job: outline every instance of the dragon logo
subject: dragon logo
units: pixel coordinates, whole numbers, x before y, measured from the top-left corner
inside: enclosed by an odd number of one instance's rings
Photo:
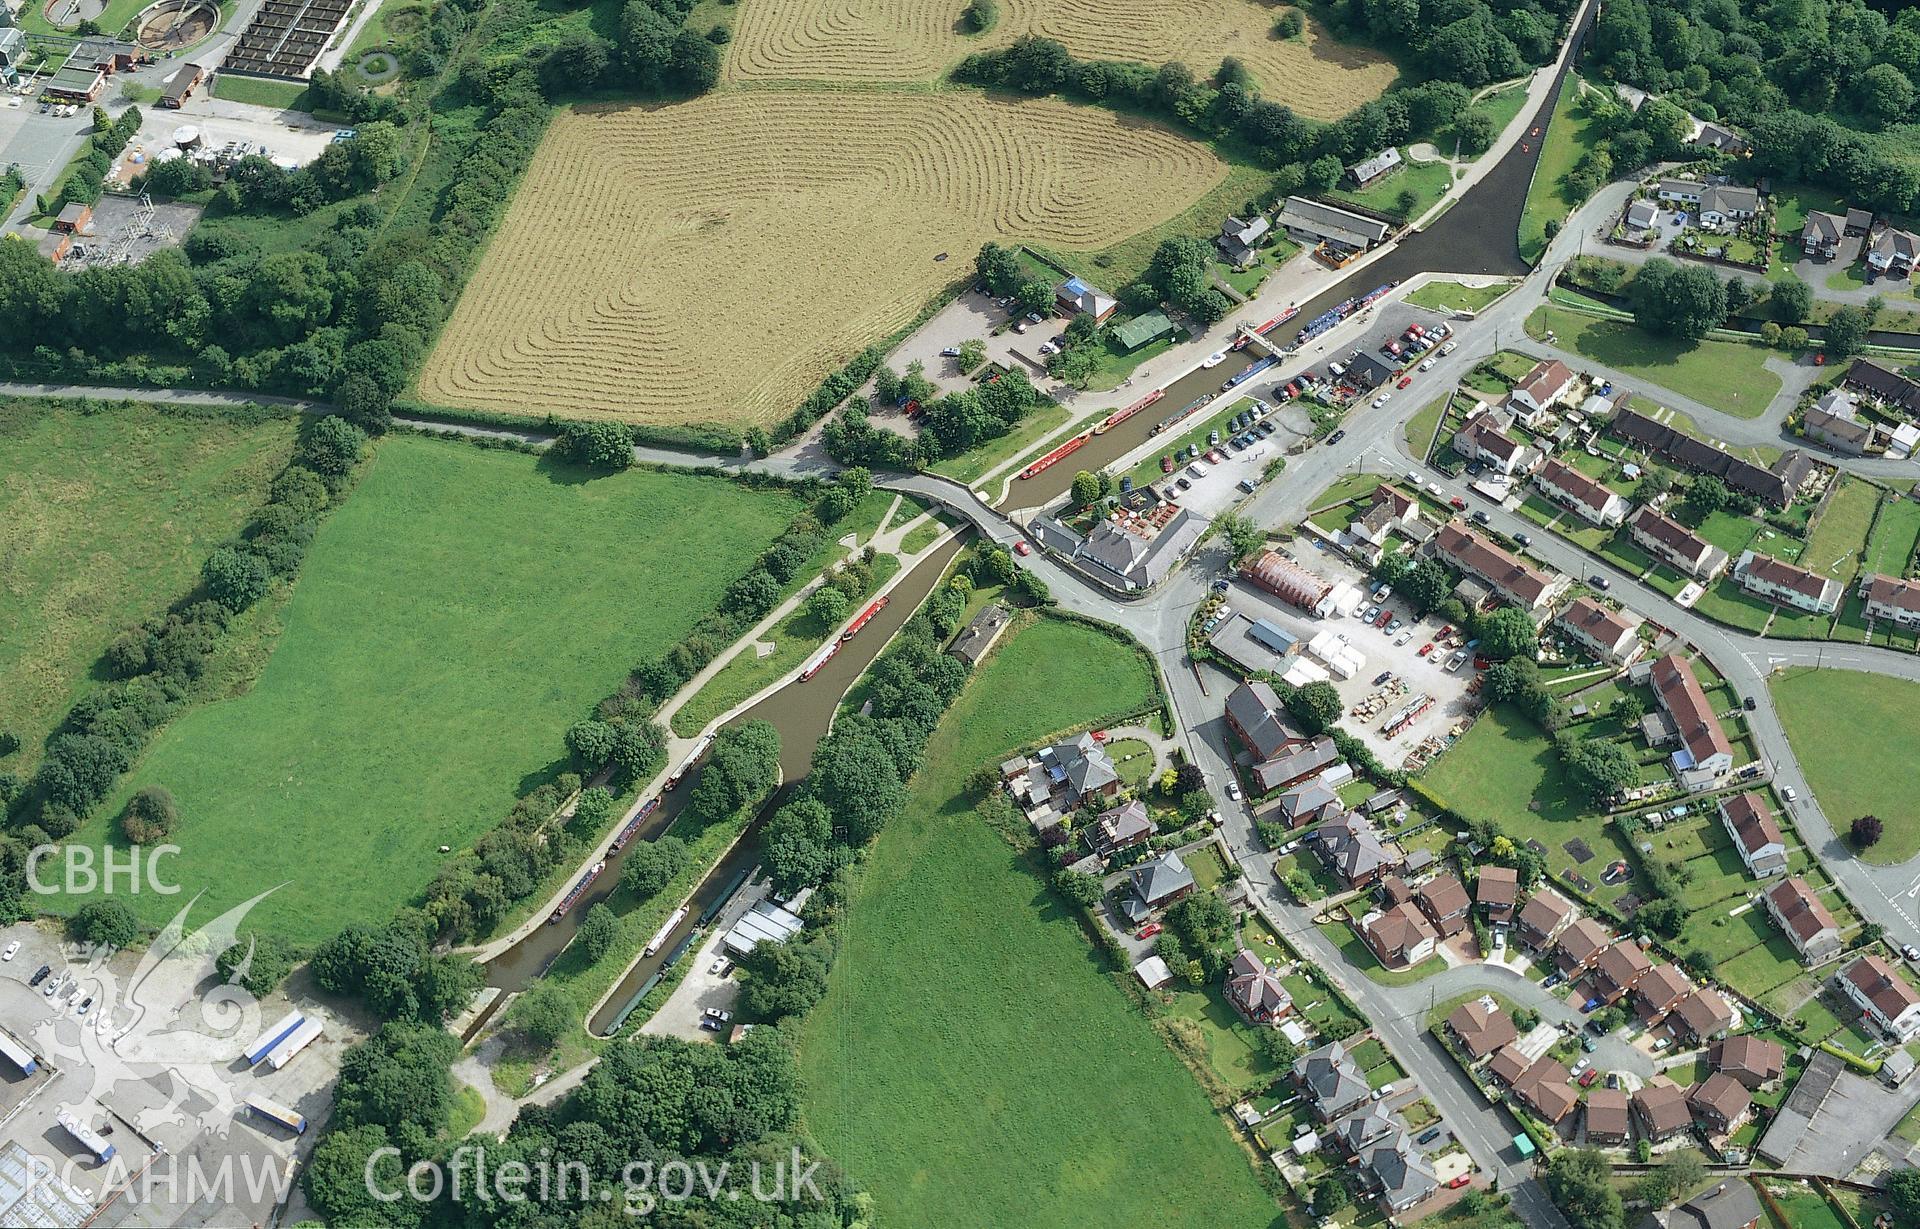
[[[236,943],[239,927],[249,911],[277,887],[253,897],[190,933],[185,922],[199,895],[186,904],[151,944],[124,985],[108,965],[114,949],[81,943],[69,949],[78,999],[93,998],[87,1013],[76,1017],[63,1012],[35,1027],[34,1047],[63,1070],[90,1073],[89,1085],[66,1108],[84,1114],[90,1102],[103,1104],[108,1091],[138,1081],[147,1087],[115,1099],[115,1109],[145,1135],[157,1127],[195,1125],[201,1131],[226,1136],[239,1106],[232,1076],[244,1050],[263,1028],[259,1001],[240,984],[252,960],[252,943],[228,979],[218,972],[217,958]]]

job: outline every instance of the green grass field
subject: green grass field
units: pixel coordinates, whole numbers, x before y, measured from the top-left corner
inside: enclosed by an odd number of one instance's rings
[[[300,83],[259,79],[222,73],[216,76],[212,91],[213,97],[239,103],[290,110],[309,110],[308,89]]]
[[[1781,379],[1762,365],[1769,352],[1759,345],[1709,339],[1692,345],[1650,334],[1629,323],[1595,318],[1548,305],[1535,311],[1526,324],[1529,334],[1539,338],[1547,328],[1557,333],[1557,344],[1617,370],[1735,416],[1745,418],[1758,417],[1781,387]],[[1646,390],[1657,397],[1658,389]]]
[[[977,767],[1043,735],[1139,704],[1153,689],[1141,656],[1091,629],[1043,618],[1008,639],[940,724],[902,814],[880,835],[851,897],[827,997],[806,1019],[799,1041],[807,1128],[876,1200],[877,1218],[894,1227],[970,1224],[1057,1229],[1139,1223],[1175,1226],[1276,1225],[1281,1215],[1191,1075],[1116,987],[1077,921],[1039,884],[1020,856],[978,819],[963,782]]]
[[[956,456],[939,461],[931,467],[931,471],[971,485],[988,471],[1010,458],[1022,454],[1035,446],[1037,441],[1066,424],[1070,416],[1068,411],[1055,405],[1031,413],[1006,435],[986,442]]]
[[[292,414],[177,412],[132,403],[85,415],[28,401],[0,401],[0,591],[7,612],[0,624],[0,727],[20,737],[23,750],[0,761],[0,770],[29,775],[47,735],[94,681],[92,671],[101,654],[122,628],[164,611],[196,586],[202,561],[264,502],[270,481],[291,453],[297,421]]]
[[[1467,733],[1426,770],[1421,779],[1440,800],[1465,818],[1495,820],[1505,834],[1520,842],[1537,841],[1543,848],[1549,874],[1579,873],[1592,882],[1592,895],[1609,904],[1643,883],[1638,873],[1618,884],[1600,883],[1599,872],[1616,859],[1632,861],[1617,829],[1594,822],[1589,805],[1568,782],[1556,751],[1545,735],[1513,706],[1500,704],[1486,712]],[[1586,841],[1594,856],[1579,864],[1563,846],[1577,837]]]
[[[1424,459],[1429,453],[1448,410],[1449,397],[1441,397],[1419,411],[1406,425],[1405,434],[1408,445],[1416,456]]]
[[[101,816],[113,817],[132,788],[154,783],[172,790],[183,817],[174,839],[184,848],[167,866],[187,892],[206,891],[201,909],[223,909],[284,882],[253,914],[256,923],[302,943],[324,938],[349,921],[377,921],[420,888],[443,859],[436,846],[461,848],[502,819],[517,795],[557,766],[562,731],[618,686],[633,664],[665,649],[708,609],[801,506],[789,496],[752,492],[724,480],[641,471],[590,480],[531,456],[396,436],[385,441],[355,493],[323,524],[281,618],[285,628],[263,672],[248,693],[194,710],[165,730]],[[130,897],[143,922],[164,921],[185,897]],[[103,840],[104,817],[85,834]]]
[[[1856,478],[1845,478],[1835,491],[1802,552],[1799,562],[1802,566],[1844,583],[1853,576],[1863,555],[1881,493],[1879,488]]]
[[[1512,283],[1504,282],[1476,287],[1448,281],[1432,281],[1410,292],[1406,297],[1408,303],[1440,311],[1471,311],[1478,312],[1507,293],[1512,287]]]
[[[1569,74],[1558,98],[1529,188],[1519,226],[1518,245],[1522,258],[1532,264],[1544,254],[1547,244],[1545,229],[1549,220],[1561,220],[1582,201],[1569,197],[1564,180],[1585,153],[1600,141],[1599,125],[1576,103],[1583,83],[1577,75]]]
[[[1843,832],[1856,816],[1876,814],[1884,823],[1883,839],[1860,855],[1875,863],[1899,863],[1920,851],[1920,807],[1904,771],[1889,771],[1889,765],[1911,765],[1920,754],[1920,730],[1911,718],[1920,702],[1920,684],[1881,675],[1834,669],[1790,671],[1774,677],[1771,688],[1789,741],[1820,804],[1835,828]],[[1873,731],[1873,737],[1861,738],[1862,731]]]
[[[1867,570],[1895,576],[1904,576],[1912,562],[1916,548],[1920,543],[1920,501],[1905,498],[1884,502],[1869,541],[1864,565]]]

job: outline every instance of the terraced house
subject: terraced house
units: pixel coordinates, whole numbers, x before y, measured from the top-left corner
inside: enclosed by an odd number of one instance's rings
[[[1582,596],[1560,611],[1555,620],[1556,625],[1572,639],[1602,661],[1615,664],[1625,664],[1638,656],[1644,647],[1638,633],[1637,624],[1590,597]]]
[[[1859,591],[1864,603],[1864,613],[1872,620],[1890,622],[1899,627],[1920,627],[1920,585],[1913,581],[1871,572],[1862,578]]]
[[[1573,921],[1575,914],[1573,906],[1555,892],[1543,889],[1534,893],[1520,911],[1516,920],[1516,934],[1522,943],[1535,950],[1544,950],[1551,946]]]
[[[1721,822],[1748,872],[1757,878],[1785,874],[1788,857],[1783,835],[1771,809],[1759,793],[1748,791],[1722,798],[1717,807]]]
[[[1633,939],[1626,939],[1615,943],[1602,952],[1594,963],[1593,994],[1607,1004],[1614,1002],[1631,992],[1652,969],[1652,964],[1641,944]]]
[[[1613,941],[1611,935],[1604,926],[1591,917],[1582,917],[1565,928],[1554,948],[1555,965],[1562,974],[1570,979],[1591,968]]]
[[[1838,607],[1841,589],[1838,582],[1773,557],[1749,550],[1744,552],[1734,566],[1734,576],[1743,589],[1767,600],[1813,614],[1832,614]]]
[[[1630,522],[1630,536],[1633,543],[1659,560],[1701,583],[1707,583],[1718,577],[1728,564],[1728,556],[1726,552],[1649,507],[1640,510]]]
[[[1691,984],[1677,966],[1669,963],[1657,966],[1638,978],[1633,990],[1633,1005],[1636,1012],[1648,1025],[1659,1024],[1692,990]]]
[[[1463,528],[1455,521],[1441,527],[1433,541],[1435,554],[1443,561],[1480,580],[1502,599],[1541,619],[1567,583],[1565,576],[1551,575],[1526,564],[1479,535]]]
[[[1548,459],[1533,475],[1533,482],[1552,502],[1570,510],[1590,524],[1605,527],[1617,526],[1624,520],[1628,509],[1627,501],[1614,491],[1575,468],[1556,459]]]

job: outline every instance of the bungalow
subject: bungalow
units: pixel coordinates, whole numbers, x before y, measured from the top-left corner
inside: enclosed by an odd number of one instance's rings
[[[1055,300],[1058,311],[1069,319],[1083,313],[1091,315],[1097,324],[1105,325],[1118,309],[1117,300],[1076,276],[1067,278],[1055,288]]]
[[[1283,203],[1277,221],[1294,239],[1310,244],[1325,243],[1333,247],[1350,251],[1363,251],[1384,240],[1392,227],[1388,222],[1300,196],[1288,196]]]
[[[1709,583],[1723,571],[1729,561],[1726,552],[1647,506],[1641,509],[1631,522],[1630,535],[1634,543],[1644,550],[1703,584]]]
[[[946,651],[970,667],[977,665],[1008,626],[1012,616],[1012,609],[1003,603],[995,602],[989,604],[977,613],[957,635]]]
[[[1517,411],[1545,412],[1570,395],[1577,381],[1577,376],[1571,369],[1557,359],[1540,361],[1512,388],[1508,403]]]
[[[1784,1071],[1785,1053],[1781,1043],[1751,1035],[1726,1038],[1715,1044],[1710,1052],[1710,1063],[1716,1071],[1729,1075],[1750,1090],[1759,1090],[1780,1078]]]
[[[1518,1040],[1518,1031],[1508,1012],[1501,1010],[1488,999],[1468,1000],[1447,1016],[1446,1027],[1472,1061],[1478,1061]]]
[[[1644,949],[1637,940],[1623,939],[1608,947],[1595,962],[1594,995],[1606,1003],[1613,1003],[1634,989],[1642,978],[1651,971],[1652,965]]]
[[[1674,1007],[1669,1023],[1670,1029],[1691,1043],[1702,1044],[1720,1037],[1741,1024],[1740,1014],[1720,992],[1709,986],[1695,991],[1684,998]]]
[[[1734,567],[1735,578],[1743,589],[1768,600],[1813,614],[1830,614],[1837,610],[1842,592],[1839,582],[1786,562],[1748,549],[1737,560]]]
[[[1750,1183],[1737,1179],[1725,1181],[1676,1208],[1649,1213],[1638,1229],[1757,1229],[1761,1214],[1760,1204]]]
[[[1766,910],[1809,964],[1818,964],[1838,956],[1842,949],[1841,937],[1834,917],[1807,882],[1798,876],[1790,876],[1765,893]]]
[[[1320,822],[1343,813],[1344,809],[1336,792],[1322,780],[1316,778],[1282,794],[1278,801],[1278,808],[1289,827],[1297,828]]]
[[[1634,682],[1650,682],[1659,708],[1671,724],[1675,739],[1681,746],[1670,755],[1670,763],[1679,780],[1692,793],[1714,788],[1733,767],[1732,745],[1720,725],[1718,717],[1689,664],[1675,652],[1633,669]]]
[[[1770,467],[1762,467],[1632,409],[1621,408],[1610,426],[1617,436],[1690,471],[1715,475],[1730,487],[1778,509],[1787,507],[1816,470],[1814,464],[1799,450],[1788,450]]]
[[[1588,1144],[1599,1146],[1617,1146],[1626,1144],[1630,1133],[1630,1121],[1628,1095],[1624,1090],[1598,1087],[1589,1092],[1585,1110],[1585,1130]]]
[[[1859,418],[1855,394],[1843,388],[1836,388],[1829,391],[1807,410],[1802,419],[1802,433],[1808,438],[1848,455],[1863,455],[1872,441],[1874,430],[1871,424]]]
[[[1875,271],[1897,277],[1910,274],[1920,253],[1920,238],[1909,232],[1888,226],[1872,238],[1864,257],[1866,264]]]
[[[1747,141],[1729,128],[1712,122],[1702,122],[1699,131],[1692,137],[1692,143],[1724,153],[1739,155],[1749,148]]]
[[[1757,792],[1749,791],[1720,798],[1717,808],[1722,824],[1750,873],[1757,878],[1783,874],[1787,866],[1787,854],[1782,833],[1769,806]]]
[[[1573,1085],[1571,1073],[1565,1065],[1554,1059],[1543,1057],[1530,1066],[1513,1089],[1512,1093],[1550,1125],[1559,1123],[1578,1104],[1579,1092]]]
[[[1471,902],[1465,889],[1458,877],[1451,873],[1442,873],[1427,881],[1416,891],[1415,900],[1442,937],[1451,937],[1466,929]]]
[[[1487,865],[1479,868],[1476,878],[1475,899],[1490,923],[1500,924],[1511,920],[1518,898],[1519,890],[1517,870],[1510,867]]]
[[[1920,1031],[1920,997],[1906,981],[1878,955],[1870,954],[1856,960],[1843,971],[1839,978],[1841,989],[1877,1027],[1902,1044],[1912,1040]]]
[[[1487,1067],[1488,1074],[1502,1086],[1513,1088],[1523,1079],[1531,1064],[1531,1060],[1513,1043],[1498,1049]]]
[[[1671,1084],[1646,1086],[1634,1093],[1631,1099],[1631,1111],[1644,1137],[1656,1145],[1689,1129],[1692,1123],[1685,1090]]]
[[[1567,584],[1565,576],[1551,575],[1526,564],[1482,537],[1450,521],[1439,529],[1433,540],[1434,551],[1441,560],[1485,582],[1494,593],[1531,614],[1544,611]]]
[[[1099,814],[1090,834],[1091,847],[1101,858],[1109,858],[1120,852],[1143,844],[1153,835],[1155,828],[1144,802],[1133,798],[1122,805]]]
[[[1381,963],[1390,968],[1406,968],[1416,965],[1433,956],[1438,935],[1418,907],[1411,900],[1363,920],[1361,927],[1362,937]]]
[[[1548,459],[1533,476],[1533,481],[1550,500],[1574,512],[1590,524],[1605,527],[1617,526],[1624,520],[1628,509],[1627,501],[1608,487],[1558,459]]]
[[[1280,979],[1271,968],[1245,948],[1241,948],[1230,963],[1225,992],[1228,1001],[1248,1023],[1259,1026],[1275,1026],[1293,1010],[1293,1000]]]
[[[1688,1100],[1696,1118],[1706,1125],[1710,1134],[1727,1134],[1737,1129],[1746,1119],[1751,1109],[1752,1095],[1741,1083],[1725,1073],[1716,1072],[1694,1088]]]
[[[1227,699],[1225,713],[1227,724],[1258,761],[1270,760],[1307,742],[1305,734],[1297,727],[1272,686],[1265,681],[1254,680],[1237,686]]]
[[[1247,221],[1233,215],[1226,218],[1215,241],[1226,260],[1236,268],[1245,267],[1257,259],[1259,245],[1272,231],[1271,221],[1262,213]]]
[[[1391,1214],[1404,1212],[1424,1202],[1440,1189],[1438,1177],[1425,1157],[1403,1131],[1397,1130],[1392,1137],[1374,1145],[1363,1158],[1363,1182]]]
[[[1830,260],[1836,258],[1839,245],[1846,229],[1846,218],[1842,215],[1820,211],[1809,211],[1799,241],[1803,254],[1810,258]]]
[[[1675,965],[1669,963],[1652,968],[1639,978],[1633,988],[1633,1005],[1636,1012],[1648,1025],[1658,1023],[1684,998],[1692,991],[1691,983]]]
[[[1351,187],[1357,190],[1363,190],[1381,181],[1403,166],[1403,160],[1398,148],[1389,147],[1372,156],[1346,168],[1346,176]]]
[[[1669,178],[1661,180],[1656,193],[1664,201],[1693,206],[1702,225],[1710,229],[1720,229],[1734,222],[1752,219],[1760,210],[1760,194],[1753,188],[1727,184],[1706,184],[1695,181]]]
[[[1262,794],[1291,787],[1317,775],[1340,761],[1340,755],[1330,735],[1322,735],[1309,742],[1295,747],[1274,758],[1253,765],[1251,774],[1258,791]]]
[[[1612,937],[1605,927],[1591,917],[1582,917],[1565,928],[1554,947],[1555,965],[1570,980],[1591,967],[1612,942]]]
[[[1637,625],[1591,598],[1582,596],[1556,615],[1556,624],[1571,638],[1604,662],[1618,664],[1630,661],[1642,650]]]
[[[1920,414],[1920,384],[1913,381],[1887,368],[1866,360],[1856,360],[1849,368],[1844,377],[1845,385],[1874,399],[1876,403],[1913,415]]]
[[[1364,1074],[1339,1041],[1334,1041],[1297,1059],[1292,1072],[1322,1121],[1334,1121],[1371,1099],[1371,1089]]]
[[[1570,903],[1553,891],[1544,889],[1534,893],[1520,911],[1516,920],[1517,938],[1528,947],[1542,951],[1549,948],[1574,919],[1575,911]]]
[[[1313,842],[1319,857],[1350,888],[1364,888],[1398,867],[1403,859],[1387,849],[1368,818],[1350,813],[1327,822],[1317,832],[1318,839]]]
[[[1859,591],[1864,601],[1864,611],[1869,618],[1888,621],[1900,627],[1920,627],[1920,583],[1878,573],[1869,573],[1862,578]]]
[[[1122,907],[1132,921],[1143,922],[1155,911],[1175,903],[1192,894],[1196,887],[1196,880],[1176,851],[1170,850],[1157,858],[1136,865],[1129,873],[1132,894],[1123,900]]]
[[[1640,199],[1630,202],[1625,214],[1624,225],[1629,231],[1644,232],[1652,230],[1657,224],[1660,210],[1657,204],[1649,200]]]
[[[1477,462],[1502,474],[1527,473],[1539,459],[1538,451],[1520,444],[1506,433],[1497,417],[1487,410],[1475,415],[1453,434],[1450,447],[1469,462]]]

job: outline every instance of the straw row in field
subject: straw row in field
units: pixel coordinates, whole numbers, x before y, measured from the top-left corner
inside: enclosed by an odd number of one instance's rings
[[[902,325],[936,290],[963,272],[979,244],[989,239],[1029,241],[1066,249],[1097,249],[1175,216],[1220,181],[1227,169],[1209,150],[1162,127],[1052,100],[1009,102],[969,93],[924,95],[799,91],[721,93],[669,108],[585,108],[558,119],[420,379],[421,396],[444,404],[654,422],[769,423],[790,411],[816,382],[863,346]]]
[[[1341,45],[1311,21],[1305,38],[1279,39],[1272,32],[1279,10],[1250,0],[1169,0],[1149,7],[1109,0],[1006,0],[1000,22],[985,39],[966,37],[957,28],[958,0],[743,0],[726,68],[729,80],[911,81],[935,78],[971,50],[1005,44],[1026,33],[1058,40],[1082,58],[1130,60],[1155,65],[1175,59],[1205,75],[1226,55],[1241,59],[1269,94],[1309,116],[1332,119],[1381,94],[1396,73],[1388,59],[1366,48]]]

